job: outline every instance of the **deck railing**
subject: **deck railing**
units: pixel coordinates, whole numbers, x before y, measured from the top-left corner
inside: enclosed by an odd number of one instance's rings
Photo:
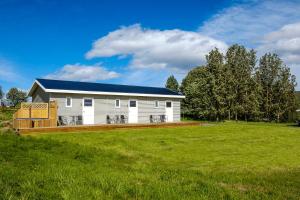
[[[20,109],[16,111],[16,112],[13,116],[13,127],[16,129],[28,128],[43,127],[56,127],[57,125],[57,104],[54,100],[49,103],[21,103],[21,105]]]

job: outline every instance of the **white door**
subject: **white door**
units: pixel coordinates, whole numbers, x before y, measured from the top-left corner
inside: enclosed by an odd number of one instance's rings
[[[167,120],[167,122],[173,122],[173,105],[171,101],[166,101],[165,109]]]
[[[83,120],[83,124],[94,124],[94,102],[93,98],[83,98],[82,111]]]
[[[135,100],[129,100],[129,101],[128,110],[129,108],[128,114],[129,112],[128,117],[128,123],[138,123],[138,102]]]

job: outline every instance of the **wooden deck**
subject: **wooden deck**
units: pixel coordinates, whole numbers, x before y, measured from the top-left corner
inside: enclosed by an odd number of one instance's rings
[[[52,127],[34,128],[26,128],[20,129],[18,130],[19,134],[41,133],[60,132],[68,132],[87,131],[93,131],[106,130],[121,129],[125,129],[129,128],[133,129],[140,128],[160,128],[171,127],[192,126],[198,126],[202,124],[199,122],[178,122],[176,123],[169,123],[149,124],[115,124],[91,125],[87,125],[67,126]]]

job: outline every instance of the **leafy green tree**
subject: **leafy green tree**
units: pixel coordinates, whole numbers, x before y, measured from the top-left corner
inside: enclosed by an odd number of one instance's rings
[[[182,82],[181,89],[182,93],[187,97],[183,100],[182,104],[183,114],[195,118],[207,119],[210,117],[210,113],[211,99],[209,92],[208,94],[209,88],[209,84],[210,74],[205,66],[201,66],[195,68],[191,70],[183,80]]]
[[[231,119],[231,113],[233,112],[235,116],[235,120],[238,120],[238,117],[244,116],[244,119],[247,120],[249,116],[255,113],[259,110],[259,105],[256,94],[253,93],[258,91],[254,89],[255,85],[255,80],[253,76],[255,68],[256,60],[256,54],[254,50],[249,51],[243,46],[235,44],[230,47],[227,51],[226,56],[225,72],[226,91],[227,95],[225,100],[227,105],[228,115],[229,119]]]
[[[256,78],[261,88],[261,111],[263,114],[264,119],[269,120],[267,121],[276,120],[278,121],[282,120],[287,113],[294,110],[296,106],[295,93],[295,89],[296,83],[295,76],[291,75],[290,70],[287,66],[285,66],[279,57],[275,54],[268,53],[263,56],[260,60],[258,70],[257,68]]]
[[[247,65],[245,66],[244,73],[245,79],[244,77],[243,93],[242,97],[243,103],[243,110],[244,120],[246,121],[249,119],[256,120],[258,119],[260,114],[259,108],[260,102],[259,104],[260,98],[260,91],[261,91],[260,87],[257,83],[255,76],[256,57],[256,53],[253,49],[247,52]]]
[[[288,114],[294,111],[296,107],[295,93],[296,81],[295,76],[291,75],[290,70],[275,54],[266,54],[261,58],[256,68],[256,52],[253,50],[248,50],[243,46],[237,45],[233,45],[227,50],[225,58],[217,49],[213,49],[206,57],[207,65],[192,69],[182,81],[181,90],[186,97],[182,103],[182,110],[185,115],[189,115],[196,118],[219,120],[227,116],[230,120],[233,114],[236,120],[241,119],[246,120],[260,120],[262,119],[282,121],[288,119]]]
[[[165,87],[173,91],[174,91],[178,92],[179,90],[179,86],[178,82],[174,76],[172,75],[169,77],[168,77]]]
[[[20,103],[26,101],[27,97],[27,96],[26,92],[23,91],[16,88],[11,88],[8,93],[7,92],[6,98],[10,100],[13,104],[15,106]]]
[[[225,86],[224,65],[224,58],[223,54],[219,52],[220,51],[216,48],[212,50],[211,50],[207,56],[206,55],[207,64],[207,68],[209,75],[207,75],[208,80],[209,90],[207,91],[211,99],[211,104],[209,108],[210,115],[218,121],[224,117],[225,111],[225,102],[226,90]]]

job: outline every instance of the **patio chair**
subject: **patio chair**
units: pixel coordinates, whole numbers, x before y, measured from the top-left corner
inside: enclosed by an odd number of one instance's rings
[[[126,124],[124,123],[126,123],[126,119],[125,115],[121,115],[120,118],[120,123]]]
[[[166,115],[160,115],[160,122],[166,122]]]
[[[155,120],[153,120],[157,123],[160,123],[160,117],[161,116],[157,115],[155,116]]]
[[[69,125],[76,125],[76,120],[77,116],[71,116],[70,119],[71,119],[69,123]]]
[[[68,121],[66,117],[64,116],[58,116],[58,125],[60,126],[64,126],[68,125]]]
[[[120,124],[120,116],[119,115],[115,115],[114,118],[114,123],[118,124],[119,122]]]
[[[150,123],[153,123],[154,122],[153,117],[153,115],[150,115]]]
[[[76,124],[77,125],[82,125],[83,123],[83,119],[81,115],[79,115],[78,117],[77,115]]]
[[[106,118],[106,122],[107,124],[111,124],[111,119],[109,115],[107,115]]]
[[[62,126],[62,120],[61,116],[58,116],[57,124],[58,126]]]

